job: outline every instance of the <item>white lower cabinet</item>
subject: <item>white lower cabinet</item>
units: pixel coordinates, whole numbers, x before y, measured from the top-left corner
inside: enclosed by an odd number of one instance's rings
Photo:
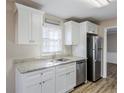
[[[71,64],[67,64],[58,66],[51,68],[50,68],[43,70],[31,72],[23,74],[21,74],[17,69],[16,72],[16,93],[66,93],[70,90],[74,88],[76,84],[76,63],[69,63]]]
[[[56,76],[56,93],[65,93],[66,91],[66,74],[60,74]]]
[[[43,82],[42,87],[42,92],[40,93],[55,93],[55,82],[53,78],[52,78],[48,80]]]
[[[76,63],[70,63],[72,64],[68,64],[56,67],[56,93],[64,93],[69,91],[75,87],[76,85]]]
[[[67,81],[66,85],[67,83],[66,87],[67,85],[66,89],[69,90],[71,90],[74,86],[75,88],[76,82],[76,78],[75,71],[71,71],[73,72],[69,72],[66,76],[66,83]]]
[[[38,82],[37,84],[29,85],[25,86],[25,92],[23,93],[41,93],[41,86]]]
[[[44,72],[42,75],[42,92],[40,93],[55,93],[55,68],[52,72],[52,69],[47,72]]]
[[[16,93],[55,93],[55,68],[50,68],[43,70],[39,71],[29,72],[30,73],[21,74],[17,71],[19,70],[16,70]]]

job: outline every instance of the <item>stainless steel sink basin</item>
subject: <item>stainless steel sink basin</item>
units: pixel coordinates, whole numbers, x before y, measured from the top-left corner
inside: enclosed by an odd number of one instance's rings
[[[56,59],[56,61],[60,61],[65,62],[63,61],[68,61],[70,59],[63,58],[59,58],[61,59]]]

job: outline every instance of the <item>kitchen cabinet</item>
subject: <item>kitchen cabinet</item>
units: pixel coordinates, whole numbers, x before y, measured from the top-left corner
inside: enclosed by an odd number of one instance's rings
[[[39,83],[35,83],[37,84],[29,85],[25,86],[25,91],[22,93],[41,93],[41,84]]]
[[[72,52],[73,56],[82,57],[86,59],[87,59],[87,33],[97,34],[97,25],[88,21],[87,21],[80,23],[80,33],[79,37],[80,43],[75,46],[72,46]]]
[[[87,59],[87,34],[86,25],[85,24],[87,23],[83,22],[81,23],[80,24],[80,33],[79,37],[80,43],[78,45],[74,46],[72,46],[72,54],[73,56],[82,57],[86,59]]]
[[[64,93],[69,91],[75,87],[76,85],[76,63],[70,63],[72,64],[68,64],[56,67],[56,93]]]
[[[56,66],[57,67],[47,68],[43,70],[34,71],[25,73],[20,73],[17,68],[16,71],[16,93],[65,93],[73,89],[76,85],[76,62],[72,62],[74,63],[70,63]]]
[[[16,69],[16,93],[55,93],[55,68],[49,68],[51,69],[47,68],[49,69],[38,71],[36,71],[24,74],[20,74]]]
[[[70,68],[69,68],[67,73],[66,76],[66,81],[67,82],[66,85],[67,83],[66,87],[67,85],[66,89],[69,90],[74,89],[72,88],[76,86],[76,70],[75,63],[72,67],[71,65]]]
[[[65,93],[66,91],[66,68],[62,66],[58,66],[57,68],[56,66],[56,93]]]
[[[52,70],[48,70],[47,72],[42,73],[42,92],[40,93],[55,93],[55,69],[50,69]]]
[[[87,31],[87,33],[92,33],[97,34],[97,30],[98,26],[95,24],[91,22],[87,21],[85,23]]]
[[[65,93],[66,91],[66,74],[60,74],[56,76],[56,93]]]
[[[79,42],[80,28],[79,23],[73,21],[69,21],[69,22],[64,23],[65,35],[65,45],[77,45]]]
[[[42,29],[42,24],[43,16],[44,12],[43,12],[40,10],[39,10],[29,7],[16,3],[17,10],[16,13],[16,35],[15,33],[16,37],[15,35],[16,43],[19,44],[39,44],[40,36],[40,32]]]

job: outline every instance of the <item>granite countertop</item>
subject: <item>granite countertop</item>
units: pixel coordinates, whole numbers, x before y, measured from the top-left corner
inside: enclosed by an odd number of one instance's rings
[[[42,59],[38,60],[34,59],[36,60],[24,61],[24,60],[23,58],[23,62],[19,62],[15,64],[17,69],[19,70],[19,72],[23,74],[26,73],[39,70],[45,69],[51,67],[58,66],[59,65],[66,64],[78,61],[78,60],[82,60],[85,58],[77,57],[63,57],[61,58],[67,59],[69,60],[63,61],[56,61],[56,58],[55,60],[49,59]]]

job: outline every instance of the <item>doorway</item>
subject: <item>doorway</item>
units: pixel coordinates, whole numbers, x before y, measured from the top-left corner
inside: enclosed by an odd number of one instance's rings
[[[107,77],[110,78],[116,78],[117,76],[117,27],[111,27],[113,28],[108,28],[107,31]]]
[[[102,68],[103,72],[102,70],[102,76],[103,78],[107,78],[107,74],[108,70],[107,72],[108,69],[106,68],[110,68],[107,66],[108,62],[107,63],[109,56],[108,58],[108,54],[107,47],[108,49],[107,41],[107,37],[108,35],[106,34],[112,33],[116,33],[116,37],[117,35],[117,27],[115,26],[110,26],[112,27],[108,27],[104,28],[104,33],[103,31],[104,36],[103,41],[103,61]],[[113,56],[111,54],[111,60]],[[117,48],[117,44],[115,44],[116,46]],[[113,60],[116,62],[118,61]],[[117,41],[117,38],[116,39]],[[110,41],[111,43],[111,40]],[[111,47],[110,46],[110,48],[111,48]],[[110,60],[110,62],[111,62],[111,61]],[[113,61],[112,60],[112,62],[113,62]]]

